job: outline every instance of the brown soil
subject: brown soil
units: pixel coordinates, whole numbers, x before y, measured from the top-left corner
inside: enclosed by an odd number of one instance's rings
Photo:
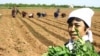
[[[17,15],[17,17],[16,18],[12,18],[11,15],[11,9],[0,9],[0,14],[1,12],[2,16],[0,19],[0,56],[40,56],[46,51],[47,51],[48,46],[53,45],[63,45],[69,38],[67,30],[67,25],[66,23],[67,17],[63,18],[60,17],[56,19],[53,17],[53,13],[56,9],[51,8],[49,9],[45,9],[41,8],[43,9],[20,9],[20,11],[25,11],[29,13],[34,13],[34,18],[30,18],[26,17],[27,18],[22,18],[21,15]],[[96,51],[100,51],[100,40],[99,42],[100,36],[100,27],[99,23],[100,25],[100,19],[99,21],[100,15],[100,11],[95,11],[95,14],[92,21],[92,27],[94,42],[94,44]],[[48,14],[47,17],[41,18],[37,18],[36,13],[38,12],[42,12],[44,11]],[[67,14],[68,17],[68,14],[73,10],[71,9],[61,9],[61,13],[63,12]]]

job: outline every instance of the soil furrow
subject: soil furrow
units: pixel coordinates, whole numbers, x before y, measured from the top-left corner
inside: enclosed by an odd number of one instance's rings
[[[33,35],[40,41],[41,41],[41,43],[45,44],[47,46],[52,45],[56,45],[54,43],[47,39],[45,38],[47,37],[42,36],[40,33],[36,32],[37,31],[33,29],[32,26],[30,26],[27,22],[22,19],[19,19],[26,25],[24,26],[28,26],[27,27],[30,31],[30,33],[31,31]]]
[[[62,36],[55,33],[51,31],[49,31],[51,30],[45,27],[40,23],[40,24],[35,21],[29,19],[30,21],[44,29],[46,31],[54,36],[60,40],[66,42],[68,39],[67,40],[64,36],[63,38]],[[50,27],[49,24],[48,26]]]
[[[44,23],[52,26],[63,30],[65,31],[69,31],[66,29],[62,28],[58,26],[56,26],[47,22],[37,19],[35,19]]]
[[[66,23],[64,23],[52,20],[46,18],[46,20],[57,23],[62,25],[66,25]]]

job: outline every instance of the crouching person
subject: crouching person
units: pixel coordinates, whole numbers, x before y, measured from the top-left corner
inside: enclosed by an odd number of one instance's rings
[[[28,15],[29,18],[33,18],[34,16],[34,14],[32,13]]]
[[[22,11],[22,16],[23,18],[26,17],[27,13],[28,12]]]
[[[91,29],[91,20],[94,13],[94,11],[92,9],[88,8],[82,8],[80,9],[75,10],[70,13],[67,21],[68,25],[68,31],[70,36],[70,40],[64,45],[67,47],[71,50],[73,49],[73,44],[72,46],[73,42],[74,41],[79,39],[79,36],[78,38],[77,34],[75,30],[76,27],[80,36],[81,38],[82,36],[82,40],[85,40],[83,41],[88,42],[89,40],[90,44],[94,41],[93,40],[92,33],[90,27]]]

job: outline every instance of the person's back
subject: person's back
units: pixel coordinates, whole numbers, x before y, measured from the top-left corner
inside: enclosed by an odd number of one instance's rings
[[[24,11],[22,11],[22,17],[26,17],[26,14],[28,14]]]
[[[54,12],[54,17],[57,18],[58,18],[59,14],[58,12]]]
[[[34,14],[32,13],[28,15],[29,18],[33,18],[34,16]]]

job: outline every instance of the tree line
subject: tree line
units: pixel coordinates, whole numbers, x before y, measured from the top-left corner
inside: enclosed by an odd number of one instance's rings
[[[18,3],[20,4],[12,3],[7,3],[3,4],[0,4],[0,8],[5,8],[3,7],[10,8],[15,6],[20,7],[60,7],[65,8],[69,8],[69,5],[59,5],[53,4],[49,5],[45,4],[26,4]],[[87,6],[73,6],[76,8],[80,8],[85,7]],[[90,8],[100,8],[100,7],[93,7],[93,6]]]

